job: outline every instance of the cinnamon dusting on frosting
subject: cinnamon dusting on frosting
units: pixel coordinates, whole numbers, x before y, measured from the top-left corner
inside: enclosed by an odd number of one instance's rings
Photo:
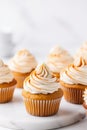
[[[73,59],[71,55],[65,50],[59,46],[57,46],[51,50],[48,56],[47,60],[47,64],[52,72],[57,73],[55,72],[59,73],[61,73],[59,72],[69,64],[73,62]]]
[[[58,91],[59,86],[57,80],[55,76],[54,78],[46,64],[44,63],[45,64],[38,65],[36,69],[30,74],[31,75],[27,77],[24,82],[24,89],[29,92],[32,93],[36,94],[39,93],[37,94],[42,93],[43,94],[52,93],[56,91]]]
[[[85,60],[81,57],[79,57],[79,58],[75,60],[73,64],[71,64],[66,68],[64,68],[66,69],[62,71],[60,76],[60,80],[66,82],[64,83],[73,84],[78,84],[87,85],[87,64]]]
[[[35,70],[36,65],[37,67],[37,62],[33,55],[27,50],[25,49],[23,50],[21,50],[18,52],[17,53],[10,61],[9,64],[10,69],[13,71],[22,73],[26,73],[31,72],[34,68]]]

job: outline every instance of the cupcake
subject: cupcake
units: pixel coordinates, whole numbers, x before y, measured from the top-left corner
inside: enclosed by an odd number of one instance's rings
[[[71,55],[65,50],[59,46],[57,46],[51,50],[49,54],[46,62],[48,66],[55,77],[56,76],[58,78],[60,78],[60,74],[61,70],[67,66],[69,64],[73,62],[73,59]]]
[[[23,86],[23,82],[26,77],[34,70],[37,65],[37,62],[33,55],[27,50],[25,49],[23,50],[21,50],[18,52],[17,53],[10,61],[9,63],[9,67],[11,70],[14,76],[17,81],[17,86],[18,88],[22,88]]]
[[[87,108],[87,88],[86,88],[83,94],[83,98],[84,102],[83,105],[86,110]]]
[[[84,42],[81,46],[77,51],[76,56],[75,54],[75,58],[80,57],[84,58],[87,62],[87,42]]]
[[[87,63],[84,59],[80,57],[81,58],[77,57],[79,58],[76,58],[73,64],[71,64],[67,67],[61,72],[60,81],[60,83],[62,87],[64,94],[65,99],[69,102],[71,103],[78,104],[82,104],[83,102],[83,98],[82,96],[85,89],[86,87],[87,89]]]
[[[40,64],[42,65],[38,65],[36,69],[25,79],[24,84],[24,88],[22,92],[23,98],[24,96],[24,101],[27,112],[32,115],[37,116],[50,116],[56,114],[58,111],[61,99],[63,95],[63,92],[61,88],[59,88],[59,83],[57,81],[56,77],[53,76],[49,70],[46,64]]]
[[[14,90],[16,85],[16,81],[13,76],[7,65],[4,64],[2,60],[0,60],[0,103],[5,103],[11,101],[13,96]]]

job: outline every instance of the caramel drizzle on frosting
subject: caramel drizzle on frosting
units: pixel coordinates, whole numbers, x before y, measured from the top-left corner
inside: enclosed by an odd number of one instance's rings
[[[71,84],[80,84],[87,85],[87,64],[85,60],[81,57],[80,57],[76,59],[73,64],[70,64],[66,69],[61,72],[61,74],[60,79],[65,82]]]
[[[79,57],[75,59],[74,64],[75,67],[79,67],[87,65],[86,61],[81,57]]]
[[[52,93],[58,90],[58,83],[56,77],[53,77],[49,69],[45,63],[43,64],[42,64],[38,66],[37,67],[25,80],[24,83],[24,88],[25,90],[30,92],[33,93],[44,93],[42,94]]]

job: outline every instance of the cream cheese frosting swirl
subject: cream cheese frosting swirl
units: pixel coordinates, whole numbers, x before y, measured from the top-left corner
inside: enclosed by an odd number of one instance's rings
[[[37,66],[37,62],[33,55],[27,50],[25,48],[24,50],[20,50],[10,61],[9,64],[9,68],[13,71],[19,72],[22,73],[26,73],[30,72]]]
[[[8,83],[12,81],[14,78],[10,70],[7,65],[4,64],[2,60],[0,60],[0,84],[4,83]]]
[[[66,69],[62,71],[60,75],[60,80],[68,84],[76,84],[87,85],[87,65],[86,61],[82,58],[80,57],[79,59],[79,57],[75,59],[74,63],[70,65],[66,68],[64,68]]]
[[[58,91],[59,85],[57,81],[56,77],[53,77],[50,71],[45,63],[42,64],[37,66],[37,68],[30,74],[31,75],[27,77],[24,82],[24,90],[26,90],[28,92],[35,94],[41,94],[39,93],[43,94],[54,93],[52,92]]]
[[[83,96],[83,98],[87,106],[87,89],[85,89]]]
[[[87,62],[87,42],[84,42],[80,48],[78,50],[75,56],[75,59],[77,57],[81,57],[85,59]]]
[[[52,72],[60,73],[61,70],[69,64],[73,62],[73,59],[71,55],[65,50],[59,46],[57,46],[51,50],[48,56],[47,61],[48,62],[46,62]]]

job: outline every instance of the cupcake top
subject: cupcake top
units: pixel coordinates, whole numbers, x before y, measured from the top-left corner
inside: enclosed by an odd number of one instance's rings
[[[2,60],[0,60],[0,84],[4,83],[8,83],[12,81],[14,78],[10,70],[7,65],[4,64]]]
[[[9,68],[13,71],[22,73],[26,73],[30,72],[37,66],[37,62],[33,55],[27,50],[25,49],[23,50],[21,50],[18,52],[17,53],[10,61],[9,64]]]
[[[60,80],[68,84],[76,84],[87,85],[87,62],[81,57],[77,57],[79,58],[76,58],[73,64],[71,64],[61,72],[60,76]]]
[[[78,50],[75,56],[75,59],[77,57],[81,57],[85,59],[87,62],[87,42],[84,42],[80,48]]]
[[[87,106],[87,89],[85,89],[83,96],[84,101]]]
[[[47,64],[52,72],[59,73],[60,73],[60,72],[64,67],[73,62],[73,59],[71,55],[65,50],[59,46],[57,46],[51,50],[48,56],[47,60]]]
[[[49,69],[45,63],[42,64],[37,66],[37,68],[30,74],[31,75],[27,77],[24,82],[24,90],[31,93],[36,94],[45,94],[52,93],[56,91],[58,91],[58,85],[59,87],[56,77],[53,77]]]

